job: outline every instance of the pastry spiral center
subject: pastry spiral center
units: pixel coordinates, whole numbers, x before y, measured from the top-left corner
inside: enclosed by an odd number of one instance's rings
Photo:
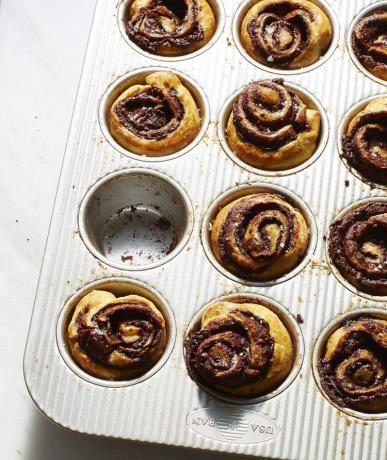
[[[310,129],[306,117],[306,107],[296,95],[283,86],[283,80],[278,79],[271,81],[262,81],[249,84],[235,102],[233,108],[233,121],[238,134],[244,140],[262,149],[273,151],[278,149],[291,142],[302,132]]]
[[[129,303],[125,302],[108,305],[93,316],[92,321],[92,325],[85,323],[82,316],[78,318],[77,322],[79,338],[79,344],[82,349],[96,360],[105,364],[110,364],[109,359],[113,353],[119,352],[129,358],[134,362],[141,363],[149,352],[160,342],[162,334],[162,321],[149,307],[136,303]]]
[[[273,359],[274,347],[274,340],[270,334],[270,329],[267,322],[251,313],[235,309],[230,311],[227,318],[211,321],[202,331],[191,333],[186,340],[186,347],[187,353],[186,358],[187,364],[191,377],[195,380],[201,380],[210,384],[216,384],[227,387],[232,388],[254,381],[264,375]]]
[[[200,41],[203,37],[203,31],[198,19],[198,0],[149,0],[147,5],[139,10],[138,14],[131,18],[126,26],[129,37],[142,48],[152,51],[156,50],[158,46],[165,44],[184,48],[188,46],[194,41]]]
[[[132,133],[139,137],[150,140],[159,140],[165,138],[172,132],[178,128],[185,112],[184,107],[177,97],[177,92],[173,89],[169,89],[164,92],[160,89],[152,86],[140,92],[126,98],[117,103],[114,109],[117,116],[121,124]]]
[[[287,65],[300,55],[303,50],[309,43],[314,20],[314,16],[312,12],[303,7],[285,1],[277,5],[271,6],[263,10],[248,23],[247,30],[256,50],[266,59],[268,65]]]

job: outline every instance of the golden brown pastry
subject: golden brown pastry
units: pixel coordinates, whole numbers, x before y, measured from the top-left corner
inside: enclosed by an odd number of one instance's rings
[[[211,228],[211,244],[214,255],[221,265],[229,271],[245,279],[260,281],[275,279],[287,273],[297,266],[304,257],[309,243],[309,229],[301,211],[286,201],[283,196],[263,192],[241,197],[222,208],[216,216]]]
[[[292,341],[288,331],[278,316],[268,308],[259,304],[251,303],[234,303],[225,301],[212,304],[203,314],[199,330],[189,331],[185,341],[185,357],[187,369],[190,376],[194,381],[232,395],[244,397],[254,397],[266,394],[278,387],[287,377],[292,367],[294,354]]]
[[[182,149],[192,142],[200,130],[201,119],[197,105],[189,90],[185,87],[177,76],[170,72],[155,72],[145,78],[145,84],[137,84],[130,87],[123,92],[112,105],[109,115],[109,126],[112,135],[119,144],[126,149],[137,154],[153,157],[169,155]]]
[[[387,8],[382,8],[368,14],[360,20],[355,26],[352,35],[352,45],[354,53],[358,59],[369,72],[382,79],[387,81]]]
[[[325,12],[315,4],[306,0],[257,0],[256,4],[248,11],[243,20],[240,33],[242,45],[250,56],[257,61],[269,67],[288,69],[299,69],[313,64],[320,59],[330,45],[332,38],[332,26]]]
[[[98,378],[110,380],[125,380],[137,377],[145,373],[159,360],[166,346],[167,336],[164,317],[151,301],[141,296],[131,295],[116,298],[114,294],[106,291],[94,290],[82,298],[76,306],[72,319],[68,327],[68,341],[71,353],[75,361],[84,371]]]
[[[387,96],[373,100],[351,120],[346,133],[343,138],[343,157],[347,160],[348,164],[352,167],[366,180],[383,185],[387,185]]]
[[[129,17],[125,27],[129,38],[141,48],[149,52],[164,56],[177,56],[189,54],[201,48],[210,41],[216,30],[216,19],[212,9],[206,0],[133,0],[130,6]]]
[[[306,161],[316,150],[320,132],[320,113],[307,107],[300,97],[284,86],[283,80],[277,79],[250,83],[236,99],[228,121],[227,130],[227,139],[229,146],[238,157],[246,163],[258,168],[268,170],[283,170],[295,167]]]
[[[382,296],[387,295],[387,202],[375,201],[368,204],[360,206],[348,212],[340,219],[334,222],[330,227],[328,243],[328,250],[331,261],[345,279],[359,290],[373,295]]]
[[[321,359],[318,366],[322,386],[331,400],[339,406],[346,407],[363,412],[374,413],[387,411],[387,321],[378,319],[368,316],[364,316],[347,321],[329,337],[324,355]]]

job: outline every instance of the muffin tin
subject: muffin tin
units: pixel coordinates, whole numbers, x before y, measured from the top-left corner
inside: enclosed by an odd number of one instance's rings
[[[334,39],[339,43],[313,69],[308,68],[286,75],[286,83],[297,86],[319,103],[329,122],[323,117],[324,128],[321,135],[326,145],[305,168],[269,177],[260,171],[253,171],[230,159],[222,147],[222,108],[247,82],[281,75],[272,69],[257,68],[239,53],[232,27],[238,17],[236,13],[246,2],[218,2],[219,9],[217,34],[209,47],[179,59],[163,58],[165,66],[178,73],[190,88],[201,109],[202,131],[191,147],[168,157],[148,158],[132,154],[114,144],[106,125],[105,114],[114,94],[131,82],[161,67],[152,67],[157,59],[128,46],[120,31],[123,3],[100,0],[97,4],[53,214],[25,352],[24,371],[28,390],[41,411],[61,426],[84,433],[171,445],[279,459],[378,459],[387,457],[385,437],[387,423],[383,416],[369,417],[334,406],[322,393],[313,366],[327,335],[326,326],[348,314],[378,308],[378,315],[387,312],[386,299],[361,296],[346,287],[333,276],[326,257],[324,239],[330,224],[339,212],[356,201],[385,195],[385,190],[372,188],[345,168],[336,147],[341,120],[359,101],[385,92],[385,87],[358,70],[351,60],[344,35],[353,18],[371,2],[364,0],[325,2],[333,12]],[[204,306],[225,295],[233,298],[254,297],[275,307],[293,325],[298,346],[298,360],[280,392],[242,405],[201,388],[188,378],[183,355],[183,341],[187,329],[195,324]],[[258,286],[228,276],[208,261],[208,242],[205,234],[215,201],[253,187],[279,190],[299,204],[312,229],[310,247],[303,264],[284,279]],[[70,356],[64,333],[74,306],[82,295],[100,286],[118,293],[139,293],[152,299],[166,315],[169,335],[167,348],[158,364],[141,378],[126,382],[106,382],[90,377],[77,367]],[[150,210],[154,220],[165,219],[170,223],[165,242],[153,245],[146,231],[139,231],[139,243],[150,250],[151,259],[139,257],[123,261],[122,219],[129,218],[133,210],[130,206],[146,202],[144,195],[149,198],[144,209]],[[170,252],[164,248],[170,244],[169,238],[176,238]]]

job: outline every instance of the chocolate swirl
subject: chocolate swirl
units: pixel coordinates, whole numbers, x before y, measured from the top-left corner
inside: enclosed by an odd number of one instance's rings
[[[348,164],[358,171],[366,180],[384,185],[387,185],[387,98],[382,98],[371,102],[367,107],[354,118],[349,127],[347,134],[343,136],[343,157],[347,160]]]
[[[279,3],[271,5],[260,11],[258,15],[251,19],[247,26],[248,32],[256,50],[260,53],[265,60],[267,65],[273,67],[286,67],[300,55],[304,49],[308,47],[310,40],[312,27],[314,26],[315,16],[310,10],[297,4],[293,4],[287,0]]]
[[[387,203],[382,201],[360,206],[350,211],[331,225],[328,243],[328,250],[331,261],[344,277],[359,290],[375,295],[387,295]]]
[[[185,110],[183,105],[177,96],[176,90],[172,88],[164,92],[158,88],[151,86],[120,101],[114,106],[114,111],[120,123],[128,130],[138,137],[148,140],[159,140],[165,138],[179,127],[180,123],[184,116]]]
[[[136,14],[132,16],[126,24],[127,33],[130,39],[143,49],[152,52],[156,52],[161,45],[165,45],[184,49],[190,46],[193,42],[202,40],[204,36],[202,27],[198,20],[198,11],[199,9],[198,0],[148,0],[143,7],[139,8]]]
[[[351,408],[367,412],[381,412],[387,409],[387,322],[369,317],[360,317],[348,321],[330,337],[327,343],[327,349],[325,355],[319,362],[318,367],[322,386],[329,397],[339,406]]]
[[[361,19],[354,28],[352,36],[352,45],[355,55],[364,66],[372,73],[385,80],[387,79],[387,9],[381,9],[370,13]]]
[[[274,340],[270,333],[268,322],[250,312],[240,310],[236,308],[229,312],[227,318],[216,319],[207,324],[205,328],[199,331],[190,333],[185,340],[185,359],[190,378],[201,383],[229,388],[235,388],[255,381],[264,377],[273,359],[274,347]]]
[[[254,82],[249,84],[235,102],[233,106],[233,122],[239,136],[244,140],[263,150],[274,151],[295,140],[300,133],[310,129],[306,115],[306,107],[297,95],[285,87],[281,79]]]
[[[118,352],[129,365],[140,365],[145,364],[149,354],[161,341],[163,321],[148,306],[136,302],[124,301],[126,302],[109,304],[95,314],[91,319],[92,325],[86,323],[81,315],[76,320],[79,337],[79,347],[94,359],[104,364],[111,364],[111,355]]]
[[[308,245],[309,233],[307,225],[300,211],[292,206],[279,196],[266,193],[260,193],[241,198],[222,209],[214,221],[211,237],[212,246],[215,255],[221,264],[233,272],[245,278],[254,279],[272,279],[296,266],[305,253]]]

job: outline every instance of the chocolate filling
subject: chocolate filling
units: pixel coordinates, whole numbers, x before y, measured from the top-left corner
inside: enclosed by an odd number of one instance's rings
[[[138,13],[130,18],[126,25],[126,30],[130,39],[140,47],[151,52],[156,52],[160,46],[165,45],[172,47],[185,48],[191,45],[193,42],[202,40],[204,36],[201,24],[198,21],[198,16],[199,6],[197,0],[149,0],[147,6],[140,9]]]
[[[162,319],[156,315],[150,307],[139,303],[123,302],[107,305],[92,317],[93,327],[86,324],[84,316],[80,314],[76,320],[76,324],[79,337],[78,342],[81,349],[93,359],[102,364],[109,365],[109,358],[113,352],[117,352],[129,358],[138,366],[146,364],[153,349],[160,343],[162,336]]]
[[[275,151],[295,140],[300,133],[310,129],[306,116],[306,108],[298,97],[284,86],[282,79],[251,82],[233,104],[233,121],[239,137],[243,140],[263,150]]]
[[[365,292],[376,295],[387,295],[387,203],[381,202],[374,202],[357,208],[349,212],[339,220],[331,224],[328,245],[329,256],[332,262],[347,280]]]
[[[287,1],[281,3],[269,6],[261,11],[254,18],[250,20],[247,26],[247,30],[255,49],[265,60],[267,65],[273,67],[288,67],[302,52],[309,45],[311,33],[311,28],[314,27],[315,18],[312,12],[306,8]]]
[[[387,327],[369,317],[359,317],[343,323],[344,335],[340,338],[330,359],[321,358],[318,364],[321,383],[329,398],[339,406],[357,409],[360,403],[363,407],[377,400],[387,398]]]
[[[372,72],[377,67],[381,68],[387,75],[387,9],[381,9],[370,13],[361,19],[354,28],[352,38],[352,46],[355,54],[361,63]]]
[[[173,89],[169,89],[165,94],[158,88],[152,86],[122,100],[115,105],[114,111],[117,116],[120,123],[127,129],[138,137],[148,140],[159,140],[166,137],[178,128],[185,113],[184,107],[177,97],[177,92]]]
[[[264,377],[273,359],[274,351],[274,340],[270,333],[269,325],[265,320],[249,312],[236,309],[230,311],[226,319],[212,320],[203,330],[190,332],[185,341],[185,359],[189,375],[193,380],[203,384],[222,386],[228,388],[236,388],[243,385],[254,382]]]
[[[362,115],[349,133],[343,136],[343,155],[346,159],[349,165],[355,169],[367,180],[381,184],[387,185],[387,106],[386,110]]]

